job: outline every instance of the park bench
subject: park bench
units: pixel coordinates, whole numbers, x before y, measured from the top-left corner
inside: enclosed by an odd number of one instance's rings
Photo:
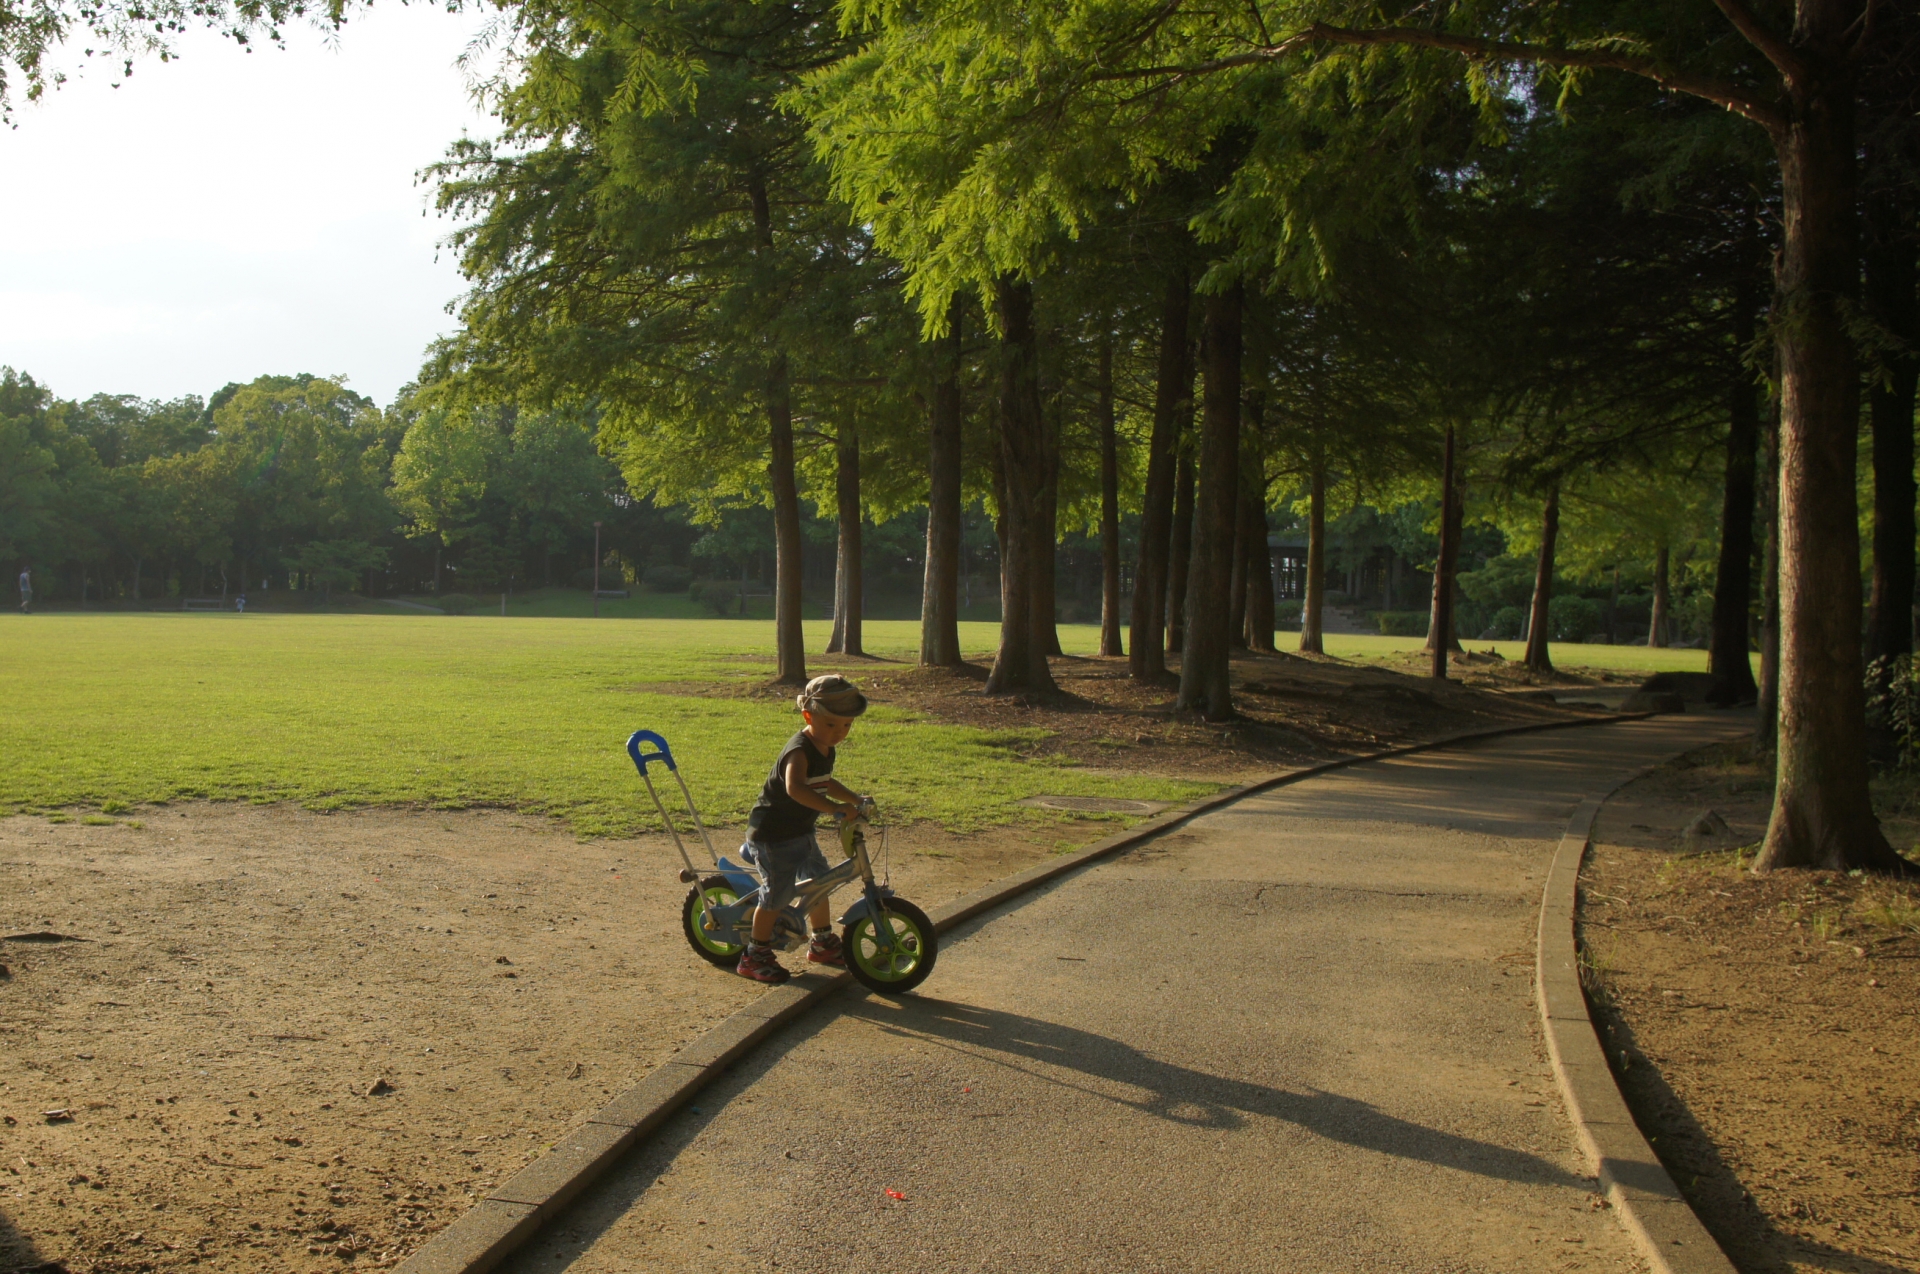
[[[630,597],[630,590],[624,589],[601,589],[594,592],[594,597],[605,598],[614,598],[625,599]]]
[[[227,604],[224,600],[217,598],[185,598],[182,604],[182,609],[186,611],[222,611],[227,609]]]

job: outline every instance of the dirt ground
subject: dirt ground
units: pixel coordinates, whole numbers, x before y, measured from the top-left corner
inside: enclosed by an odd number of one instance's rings
[[[0,940],[0,1271],[315,1270],[388,1265],[557,1138],[568,1127],[753,995],[752,984],[697,961],[680,935],[678,861],[663,838],[582,843],[558,825],[500,811],[311,813],[292,808],[202,804],[146,811],[101,825],[22,816],[0,821],[0,933],[80,940]],[[933,904],[1053,854],[1060,838],[1094,839],[1112,823],[1065,821],[956,838],[924,826],[889,834],[892,874],[904,897]]]
[[[559,824],[512,812],[379,810],[322,814],[286,807],[190,804],[108,816],[84,811],[0,819],[0,1219],[0,1271],[323,1270],[390,1266],[583,1117],[753,995],[752,985],[695,959],[679,933],[678,860],[662,837],[582,842]],[[865,660],[868,692],[940,720],[1052,730],[1036,752],[1069,752],[1089,766],[1233,781],[1325,757],[1502,724],[1577,717],[1579,710],[1327,659],[1269,654],[1235,661],[1242,719],[1214,726],[1172,713],[1174,684],[1137,688],[1118,660],[1060,659],[1061,697],[1030,706],[982,697],[983,667],[947,672]],[[903,895],[928,906],[1113,830],[1114,823],[1066,817],[959,838],[922,825],[891,834],[893,876]],[[1508,688],[1525,677],[1468,664],[1459,670]],[[738,683],[688,693],[790,693]]]
[[[1628,788],[1603,807],[1583,882],[1580,925],[1590,989],[1614,1066],[1643,1129],[1716,1238],[1745,1274],[1828,1271],[1886,1274],[1920,1271],[1920,885],[1801,870],[1754,877],[1748,870],[1771,804],[1771,776],[1738,744],[1701,752]],[[1883,822],[1896,847],[1912,847],[1920,828],[1903,801],[1881,799]],[[1688,835],[1688,826],[1709,809],[1725,819],[1727,832]]]

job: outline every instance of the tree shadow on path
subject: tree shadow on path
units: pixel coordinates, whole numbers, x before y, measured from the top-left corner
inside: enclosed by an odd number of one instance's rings
[[[1195,1128],[1241,1131],[1255,1118],[1284,1121],[1325,1139],[1369,1151],[1507,1181],[1590,1191],[1594,1181],[1531,1153],[1435,1129],[1385,1113],[1367,1102],[1308,1087],[1290,1091],[1232,1079],[1157,1060],[1112,1038],[1041,1020],[952,1001],[917,996],[894,1003],[867,1000],[849,1004],[844,1013],[892,1034],[959,1051],[988,1064],[1008,1067],[1038,1080],[1110,1101],[1147,1115]],[[1115,1086],[1144,1091],[1144,1096],[1123,1095]]]

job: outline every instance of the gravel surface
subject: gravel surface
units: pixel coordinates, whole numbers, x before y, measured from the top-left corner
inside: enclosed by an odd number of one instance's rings
[[[1697,715],[1513,739],[1351,769],[1238,803],[956,931],[922,993],[900,1002],[851,995],[801,1023],[704,1094],[502,1268],[514,1272],[904,1267],[918,1271],[1035,1270],[1541,1271],[1639,1269],[1630,1241],[1593,1192],[1545,1061],[1533,1007],[1531,969],[1539,889],[1564,822],[1581,796],[1647,763],[1745,727],[1743,721]]]

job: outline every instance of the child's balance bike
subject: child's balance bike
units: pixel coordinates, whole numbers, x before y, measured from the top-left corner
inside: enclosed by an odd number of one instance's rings
[[[902,994],[918,986],[932,972],[939,948],[933,923],[920,908],[897,897],[884,881],[876,882],[865,839],[870,801],[856,816],[843,819],[838,832],[847,859],[818,878],[798,882],[798,895],[777,913],[772,945],[789,952],[808,940],[807,913],[840,886],[859,879],[863,894],[839,919],[848,971],[867,988],[883,994]],[[757,870],[717,854],[664,738],[644,729],[631,735],[627,748],[683,860],[682,881],[692,885],[682,907],[683,931],[694,951],[715,965],[732,970],[749,939],[762,883]],[[649,775],[650,763],[663,763],[680,786],[687,808],[716,868],[704,878],[695,866]]]

